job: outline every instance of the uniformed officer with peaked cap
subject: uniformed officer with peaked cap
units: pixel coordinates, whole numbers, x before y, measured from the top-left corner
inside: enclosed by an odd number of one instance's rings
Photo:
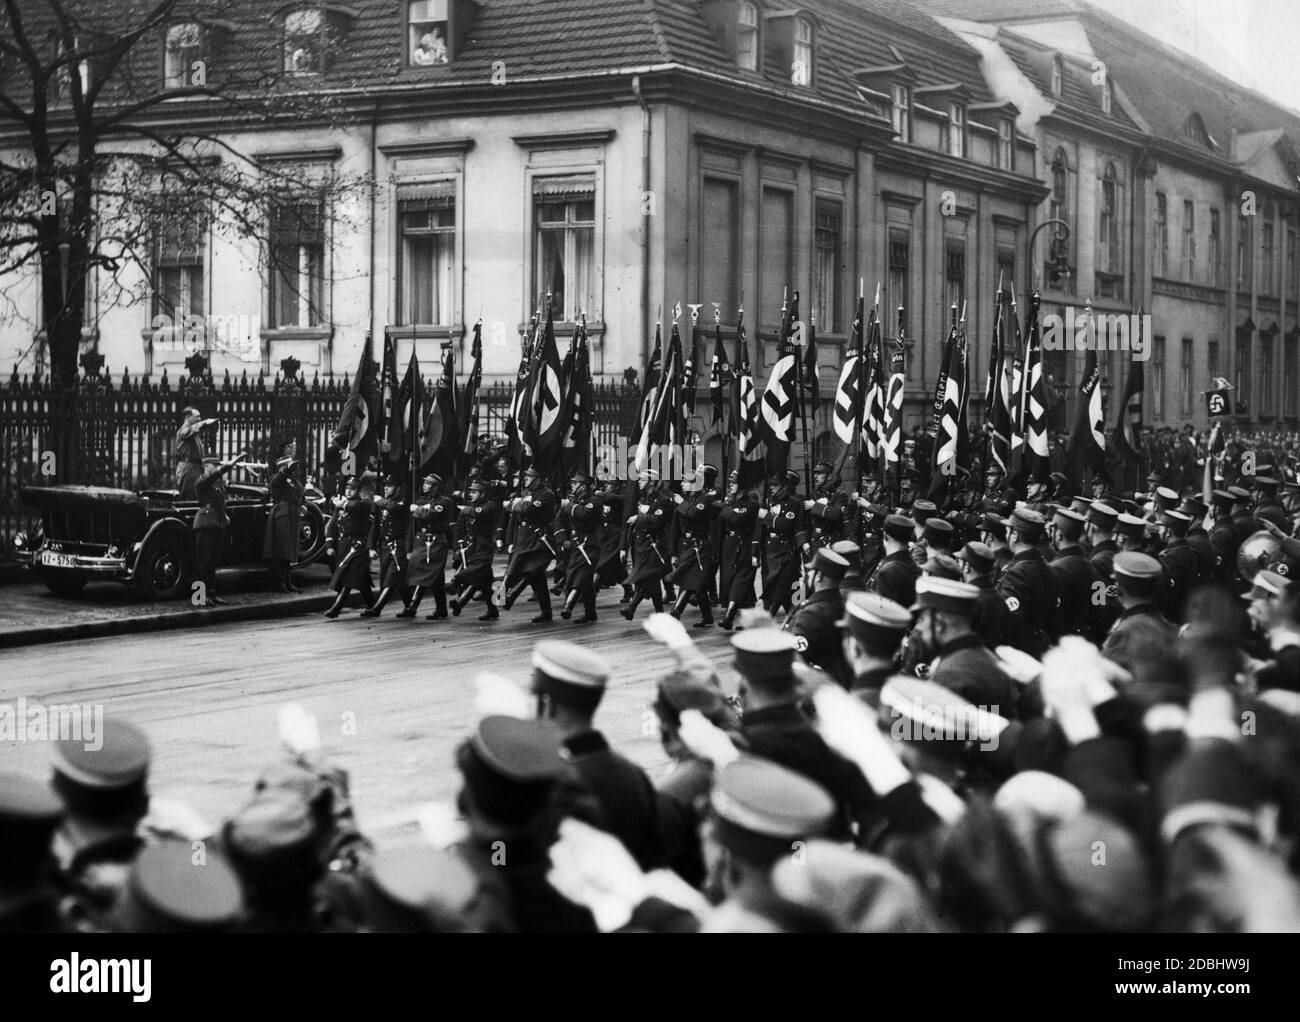
[[[1008,538],[1013,554],[996,586],[1008,610],[1008,643],[1039,659],[1054,639],[1052,627],[1058,600],[1059,583],[1037,546],[1044,538],[1046,519],[1039,512],[1022,508],[1013,512],[1008,527]]]
[[[883,530],[886,553],[878,564],[867,584],[867,589],[875,591],[897,603],[908,606],[914,601],[916,580],[921,571],[911,554],[909,547],[914,532],[914,522],[905,516],[893,514],[886,517]]]
[[[468,738],[457,747],[456,762],[463,779],[460,800],[471,834],[454,848],[479,876],[495,878],[506,889],[513,926],[523,932],[595,932],[596,925],[590,911],[567,900],[548,883],[549,847],[557,824],[555,803],[560,784],[569,774],[555,730],[545,722],[496,715],[483,718]],[[494,859],[504,844],[505,854]]]
[[[996,554],[989,546],[979,540],[966,543],[956,554],[955,558],[963,567],[961,580],[976,587],[979,591],[972,618],[972,628],[992,650],[1004,644],[1008,612],[1003,598],[996,592],[994,581]]]
[[[538,714],[556,728],[564,756],[597,801],[604,817],[604,827],[621,840],[644,870],[668,866],[671,848],[680,846],[683,830],[694,828],[687,809],[658,794],[644,770],[611,748],[605,736],[594,727],[594,718],[612,669],[606,658],[566,640],[539,642],[533,652],[533,691],[538,697]]]
[[[240,921],[245,906],[238,875],[216,850],[208,850],[203,862],[195,864],[191,841],[182,839],[166,838],[143,849],[133,863],[122,901],[111,916],[110,925],[117,932],[150,933],[198,933],[230,930]]]
[[[908,609],[876,593],[853,593],[846,602],[846,614],[844,620],[845,644],[854,673],[850,688],[856,692],[876,692],[896,670],[895,664],[900,646],[912,624],[912,614]]]
[[[835,809],[833,798],[821,787],[808,779],[765,759],[743,756],[719,772],[710,799],[713,823],[712,837],[721,847],[749,864],[766,868],[783,856],[791,854],[796,842],[825,833],[831,824]]]
[[[839,626],[844,610],[840,584],[849,566],[846,559],[832,550],[823,547],[815,554],[812,567],[813,591],[792,614],[786,627],[796,640],[797,647],[806,663],[818,667],[847,688],[851,680],[848,665],[844,658]]]

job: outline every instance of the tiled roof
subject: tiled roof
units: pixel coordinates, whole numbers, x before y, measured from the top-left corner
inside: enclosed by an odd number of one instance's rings
[[[1042,19],[1072,15],[1078,13],[1079,5],[1068,0],[912,0],[918,9],[931,14],[973,21],[1002,22]]]
[[[1051,67],[1056,51],[1035,41],[1007,30],[999,30],[996,41],[1021,71],[1046,97],[1055,101],[1061,111],[1100,126],[1119,124],[1127,128],[1138,129],[1137,125],[1118,101],[1113,101],[1110,115],[1102,109],[1100,88],[1092,83],[1092,69],[1070,55],[1061,55],[1062,71],[1062,92],[1059,98],[1053,97],[1051,90]],[[1125,88],[1124,79],[1115,78],[1121,89]]]

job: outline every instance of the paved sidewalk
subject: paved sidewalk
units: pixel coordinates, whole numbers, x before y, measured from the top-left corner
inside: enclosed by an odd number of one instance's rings
[[[265,569],[223,570],[218,575],[221,595],[230,605],[199,609],[185,599],[161,602],[146,601],[133,587],[111,582],[91,582],[75,597],[59,596],[49,591],[41,581],[29,576],[14,584],[0,585],[0,648],[64,641],[71,639],[203,626],[212,623],[285,617],[326,610],[335,595],[328,587],[329,571],[325,566],[317,565],[295,572],[295,581],[304,591],[300,594],[282,594]]]

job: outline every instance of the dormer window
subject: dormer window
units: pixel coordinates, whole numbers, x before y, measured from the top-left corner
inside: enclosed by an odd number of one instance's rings
[[[1217,148],[1217,142],[1210,136],[1202,118],[1199,113],[1193,112],[1187,119],[1183,127],[1183,135],[1198,144],[1205,145],[1211,148]]]
[[[965,157],[965,143],[966,111],[964,105],[952,102],[949,106],[949,118],[946,128],[947,137],[945,147],[948,154],[958,158]]]
[[[289,11],[284,17],[284,72],[299,75],[320,73],[325,70],[326,40],[326,14],[318,7]]]
[[[1014,170],[1014,122],[1004,118],[998,121],[998,165],[1002,170]]]
[[[900,141],[907,143],[911,141],[911,126],[910,91],[907,86],[895,84],[891,88],[891,116],[894,130],[899,137]]]
[[[1060,97],[1063,90],[1063,64],[1060,56],[1053,56],[1051,66],[1051,75],[1050,86],[1053,96]]]
[[[1101,108],[1104,113],[1110,114],[1112,110],[1112,89],[1111,82],[1108,75],[1103,75],[1101,85]]]
[[[759,15],[757,5],[746,0],[740,4],[737,37],[737,64],[742,70],[758,71],[759,39]]]
[[[811,23],[801,18],[795,21],[792,69],[792,81],[795,85],[806,86],[811,85],[813,78],[813,27]]]
[[[448,0],[410,0],[408,11],[408,62],[410,66],[417,67],[440,65],[449,63]]]
[[[206,60],[205,28],[196,21],[170,25],[165,34],[164,87],[170,89],[178,89],[201,83],[195,77]]]

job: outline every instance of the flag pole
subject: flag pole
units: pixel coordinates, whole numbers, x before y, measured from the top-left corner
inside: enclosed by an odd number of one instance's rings
[[[806,367],[805,361],[808,338],[801,334],[804,351],[797,356],[796,392],[799,405],[803,444],[803,452],[806,499],[813,499],[813,490],[806,402],[804,398],[804,378]],[[815,330],[815,310],[810,309],[809,324]]]

